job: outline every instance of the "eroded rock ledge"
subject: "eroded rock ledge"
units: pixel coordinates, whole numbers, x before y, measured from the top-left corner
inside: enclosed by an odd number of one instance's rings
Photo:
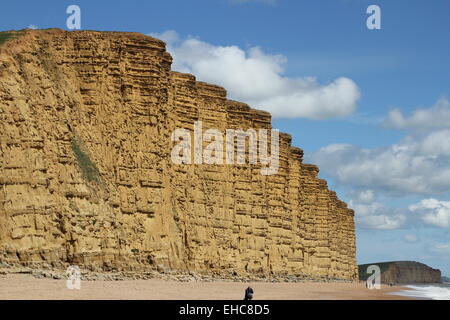
[[[291,136],[280,134],[280,169],[277,175],[262,176],[258,165],[174,165],[169,157],[173,143],[169,137],[175,128],[192,129],[194,121],[203,120],[203,128],[242,128],[271,128],[271,117],[269,113],[252,109],[248,105],[227,99],[225,88],[196,81],[195,76],[170,71],[172,60],[162,41],[141,34],[85,31],[69,32],[51,29],[47,30],[28,30],[0,47],[0,262],[37,268],[43,264],[59,269],[73,263],[91,271],[148,271],[162,269],[203,274],[233,274],[242,275],[356,279],[358,274],[355,258],[354,213],[328,189],[326,181],[317,178],[317,166],[302,163],[303,150],[291,146]]]

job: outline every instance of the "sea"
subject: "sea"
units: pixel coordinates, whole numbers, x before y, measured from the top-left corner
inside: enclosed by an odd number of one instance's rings
[[[405,285],[405,287],[409,289],[390,293],[391,294],[398,295],[415,298],[431,300],[450,300],[450,283],[446,283],[436,284],[423,284]]]

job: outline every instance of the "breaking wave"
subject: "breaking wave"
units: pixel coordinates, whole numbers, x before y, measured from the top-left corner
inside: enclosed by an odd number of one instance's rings
[[[436,284],[434,285],[407,285],[406,287],[412,290],[404,290],[397,292],[391,294],[393,294],[411,297],[428,299],[437,300],[450,300],[450,284]]]

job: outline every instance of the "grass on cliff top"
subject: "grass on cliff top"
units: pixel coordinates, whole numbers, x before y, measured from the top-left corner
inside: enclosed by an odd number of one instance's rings
[[[5,43],[9,40],[15,39],[21,36],[22,32],[22,30],[18,31],[12,31],[0,32],[0,45],[1,45]]]
[[[383,262],[379,263],[375,263],[359,265],[358,266],[359,280],[361,280],[366,281],[368,277],[372,275],[372,274],[367,273],[367,268],[371,265],[376,265],[380,267],[381,273],[381,274],[388,270],[390,265],[395,262]]]
[[[82,172],[83,177],[90,182],[100,182],[100,175],[99,171],[88,155],[82,151],[76,139],[73,138],[71,143],[73,152],[74,152],[77,162]]]

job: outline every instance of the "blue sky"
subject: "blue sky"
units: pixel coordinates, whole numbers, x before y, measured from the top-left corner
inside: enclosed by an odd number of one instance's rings
[[[174,59],[174,68],[195,73],[199,79],[225,85],[231,97],[251,103],[255,107],[267,109],[275,114],[274,127],[293,135],[293,144],[306,150],[306,159],[319,165],[323,176],[342,198],[357,209],[357,243],[359,263],[387,260],[419,260],[450,274],[450,104],[448,100],[450,93],[450,1],[446,0],[389,0],[312,0],[290,1],[286,0],[148,1],[59,1],[11,1],[1,5],[0,30],[20,29],[32,26],[66,28],[66,6],[77,3],[82,9],[82,29],[128,31],[158,35],[166,41]],[[381,30],[371,30],[366,27],[367,7],[373,3],[381,7]],[[234,66],[244,66],[248,72],[229,74]],[[217,69],[225,55],[228,70]],[[314,110],[307,110],[310,102]]]

